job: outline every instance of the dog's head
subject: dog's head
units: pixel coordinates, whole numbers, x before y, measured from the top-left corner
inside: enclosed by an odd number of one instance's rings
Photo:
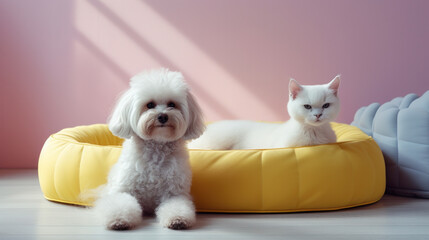
[[[204,132],[204,124],[200,108],[189,91],[182,74],[178,72],[173,72],[166,69],[159,69],[141,73],[133,77],[130,83],[130,87],[120,98],[109,120],[109,128],[114,135],[124,138],[129,138],[134,135],[146,140],[153,140],[163,142],[168,142],[177,140],[181,138],[187,140],[199,137]]]

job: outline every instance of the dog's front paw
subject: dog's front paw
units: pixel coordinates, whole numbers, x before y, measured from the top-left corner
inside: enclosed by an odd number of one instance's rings
[[[161,225],[164,227],[176,230],[187,229],[193,226],[196,221],[195,208],[191,200],[185,196],[177,196],[179,197],[174,197],[162,202],[156,211],[157,217]]]
[[[122,220],[118,220],[111,223],[106,227],[110,230],[122,231],[127,230],[128,230],[134,227],[128,222]]]
[[[192,224],[191,221],[189,221],[182,217],[176,217],[172,219],[167,223],[167,227],[174,230],[182,230],[190,228]]]
[[[142,222],[142,209],[138,202],[134,197],[127,193],[116,193],[110,195],[104,196],[95,202],[94,212],[95,210],[101,223],[107,228],[111,230],[127,230],[135,227]]]

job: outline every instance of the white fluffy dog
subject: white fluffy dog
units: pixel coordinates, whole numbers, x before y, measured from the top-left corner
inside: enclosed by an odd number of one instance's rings
[[[201,111],[190,92],[181,73],[160,69],[138,74],[131,79],[130,87],[119,100],[110,118],[109,127],[113,134],[125,139],[121,156],[109,172],[107,185],[101,190],[100,197],[95,203],[95,210],[108,229],[117,230],[124,230],[132,228],[141,223],[143,213],[151,214],[155,213],[161,225],[173,229],[185,229],[191,227],[196,221],[195,208],[190,195],[191,173],[185,141],[196,138],[204,132],[204,124]]]

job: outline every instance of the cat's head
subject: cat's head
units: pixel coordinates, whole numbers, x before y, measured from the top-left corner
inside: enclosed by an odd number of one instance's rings
[[[340,77],[338,74],[332,81],[327,84],[321,85],[301,85],[295,80],[291,78],[289,85],[289,95],[288,110],[290,117],[302,123],[317,126],[333,121],[338,115],[340,108],[340,102],[338,96],[338,90],[340,82]]]

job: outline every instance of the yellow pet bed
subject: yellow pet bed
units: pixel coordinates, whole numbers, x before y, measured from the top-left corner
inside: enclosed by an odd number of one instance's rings
[[[333,210],[358,206],[377,202],[385,192],[385,168],[382,153],[374,140],[355,127],[343,124],[333,123],[332,126],[338,137],[338,143],[305,147],[256,150],[190,150],[190,160],[193,173],[192,193],[197,210],[201,212],[288,212]],[[39,161],[39,181],[45,197],[50,200],[64,203],[88,206],[92,204],[90,200],[79,200],[79,194],[84,191],[95,188],[105,183],[110,168],[117,160],[121,152],[122,139],[113,136],[106,125],[100,124],[65,129],[49,137],[42,150]]]

